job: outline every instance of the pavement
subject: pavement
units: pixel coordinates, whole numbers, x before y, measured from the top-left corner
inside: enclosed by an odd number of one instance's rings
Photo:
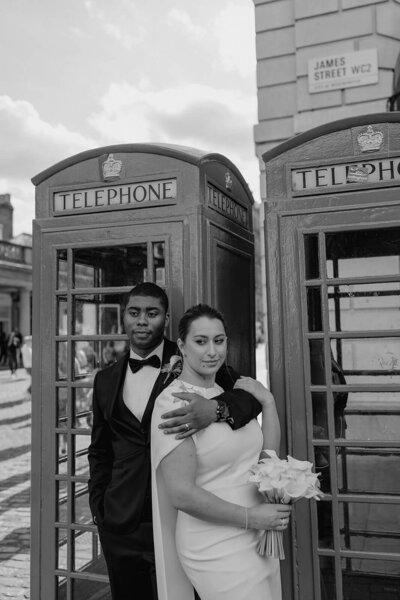
[[[30,509],[31,435],[31,399],[27,391],[31,379],[24,369],[18,369],[15,380],[11,378],[9,369],[1,369],[0,374],[0,600],[25,599],[30,598],[30,565]]]

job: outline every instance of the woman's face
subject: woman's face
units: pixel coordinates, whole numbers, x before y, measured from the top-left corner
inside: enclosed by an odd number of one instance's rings
[[[214,375],[225,361],[227,349],[227,339],[223,323],[218,319],[202,316],[191,323],[185,340],[186,341],[178,340],[179,347],[183,355],[186,368],[188,368],[203,376],[209,376]]]

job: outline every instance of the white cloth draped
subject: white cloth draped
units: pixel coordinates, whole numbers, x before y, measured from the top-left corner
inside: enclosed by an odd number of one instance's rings
[[[156,399],[152,422],[152,451],[153,519],[157,577],[159,600],[192,600],[194,596],[191,581],[202,600],[281,600],[279,560],[259,556],[256,551],[260,532],[227,525],[217,525],[174,509],[168,498],[159,464],[183,440],[176,440],[174,435],[165,435],[158,427],[163,413],[184,404],[175,402],[172,393],[179,391],[194,391],[210,399],[222,391],[218,386],[211,388],[199,388],[176,380]],[[196,484],[226,501],[249,507],[264,501],[255,486],[248,483],[250,466],[257,461],[264,441],[258,422],[254,419],[249,423],[234,432],[227,423],[216,423],[192,436],[196,449],[197,463]]]

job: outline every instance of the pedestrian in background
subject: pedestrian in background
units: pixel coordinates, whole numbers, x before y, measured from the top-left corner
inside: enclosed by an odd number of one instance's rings
[[[1,330],[0,335],[0,365],[4,365],[7,364],[7,336],[5,332]]]
[[[14,380],[16,377],[16,371],[18,367],[18,358],[20,349],[22,342],[22,336],[20,332],[16,329],[10,332],[8,340],[7,348],[8,364],[11,372],[11,376]]]

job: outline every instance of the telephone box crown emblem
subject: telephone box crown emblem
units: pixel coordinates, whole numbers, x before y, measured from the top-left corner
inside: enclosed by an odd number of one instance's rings
[[[361,132],[357,137],[358,143],[362,152],[367,152],[372,151],[379,150],[382,144],[383,140],[383,133],[380,131],[375,131],[371,125],[369,125],[366,131]]]
[[[225,174],[225,186],[227,190],[231,190],[232,189],[233,181],[231,175],[229,171],[228,170]]]
[[[103,178],[106,180],[115,179],[119,177],[121,172],[122,166],[122,161],[120,160],[114,159],[113,154],[109,154],[107,160],[103,162],[102,168],[103,172]]]

